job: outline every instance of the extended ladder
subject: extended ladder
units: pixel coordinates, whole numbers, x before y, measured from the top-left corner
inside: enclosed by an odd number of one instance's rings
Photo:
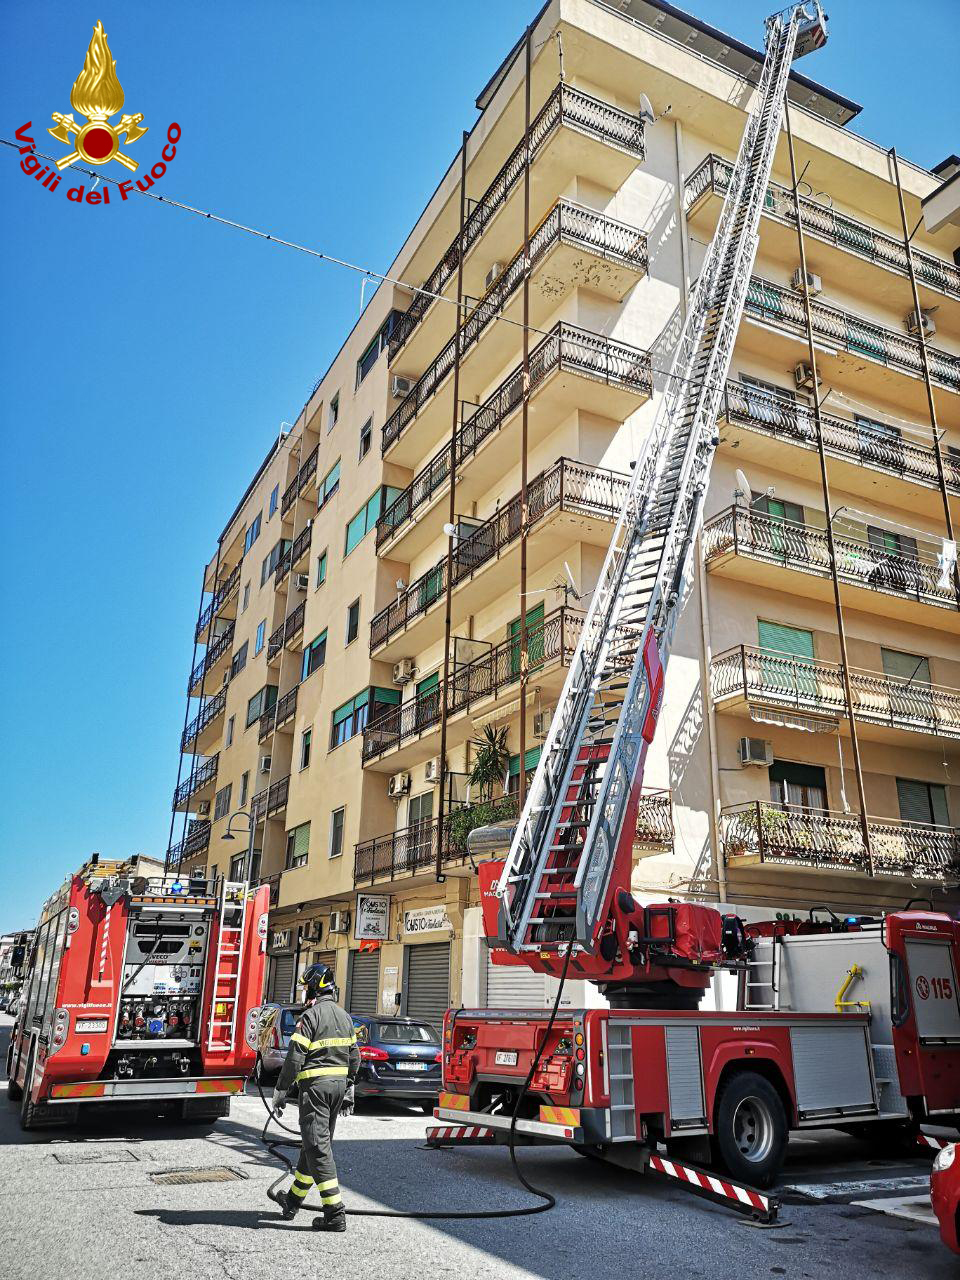
[[[247,882],[231,882],[223,880],[219,905],[218,931],[208,1031],[207,1050],[213,1052],[229,1052],[233,1049],[236,1029],[241,969],[246,926],[248,887]]]
[[[590,952],[597,950],[616,886],[629,884],[632,837],[647,747],[654,735],[674,629],[692,577],[692,558],[717,439],[717,418],[759,239],[759,224],[781,125],[792,60],[825,41],[825,22],[818,3],[794,5],[766,20],[766,52],[756,93],[717,228],[695,288],[660,406],[635,470],[512,844],[495,890],[500,898],[498,944],[514,952],[554,950],[569,940]]]

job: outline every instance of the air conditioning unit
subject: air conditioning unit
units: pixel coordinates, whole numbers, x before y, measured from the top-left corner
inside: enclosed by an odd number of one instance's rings
[[[504,264],[500,262],[494,262],[491,265],[485,277],[484,285],[485,290],[489,290],[502,273],[504,268]]]
[[[424,771],[425,782],[430,783],[436,783],[440,781],[441,769],[440,756],[427,760]]]
[[[204,816],[208,815],[210,812],[210,801],[202,801],[197,804],[196,808],[199,815]]]
[[[309,575],[306,573],[297,573],[295,576],[295,590],[299,592],[306,592],[309,585]]]
[[[415,664],[412,658],[407,657],[402,659],[393,665],[393,683],[401,685],[408,683],[413,677],[415,669]]]
[[[272,764],[272,755],[262,755],[260,759],[259,769],[261,773],[269,774]]]
[[[399,375],[394,374],[392,378],[391,387],[391,393],[394,398],[401,399],[407,396],[412,388],[413,384],[413,379]]]
[[[796,365],[794,372],[795,386],[799,390],[815,391],[813,372],[811,366],[805,362],[801,362]],[[817,385],[821,385],[822,381],[818,376],[817,381]]]
[[[545,739],[548,734],[550,726],[555,710],[552,706],[535,713],[533,727],[534,736],[538,738]]]
[[[792,286],[795,291],[813,297],[822,293],[822,278],[817,274],[807,270],[805,278],[802,270],[799,266],[794,272],[792,279]]]
[[[924,337],[932,337],[936,332],[936,326],[930,311],[921,310],[919,313],[911,312],[906,316],[904,321],[907,332],[912,335],[916,335],[922,330]]]
[[[773,751],[771,743],[763,739],[742,736],[739,740],[739,755],[741,767],[757,766],[768,767],[773,764]]]
[[[409,772],[401,772],[391,776],[388,781],[388,796],[395,798],[400,796],[409,791],[411,783],[411,778]]]
[[[344,934],[348,932],[350,925],[350,912],[345,910],[332,911],[329,918],[328,931],[329,934]]]

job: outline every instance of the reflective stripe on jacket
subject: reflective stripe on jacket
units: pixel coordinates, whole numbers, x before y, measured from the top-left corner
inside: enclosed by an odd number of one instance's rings
[[[329,996],[320,996],[303,1012],[291,1037],[286,1059],[278,1082],[278,1089],[289,1090],[294,1083],[321,1078],[341,1078],[352,1082],[359,1068],[360,1058],[356,1043],[356,1032],[350,1015]]]

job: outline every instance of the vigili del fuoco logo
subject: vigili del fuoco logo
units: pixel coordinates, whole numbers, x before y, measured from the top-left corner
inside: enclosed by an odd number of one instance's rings
[[[21,169],[49,191],[55,191],[61,182],[61,172],[79,161],[102,167],[114,160],[132,173],[139,169],[139,162],[120,148],[130,147],[144,137],[149,127],[143,125],[143,113],[124,114],[112,125],[109,119],[122,111],[125,97],[102,23],[98,20],[88,47],[83,67],[70,92],[70,105],[87,122],[78,124],[73,113],[52,112],[55,127],[46,130],[51,136],[72,149],[50,165],[42,168],[35,141],[28,132],[33,124],[29,121],[15,132],[22,153]],[[167,128],[167,143],[161,151],[162,158],[145,174],[136,180],[136,187],[144,193],[165,174],[168,163],[174,159],[181,134],[180,125],[173,123]],[[110,205],[110,187],[106,183],[99,192],[94,187],[87,193],[83,185],[67,189],[67,198],[77,203]],[[117,183],[121,201],[126,201],[134,188],[134,180]]]

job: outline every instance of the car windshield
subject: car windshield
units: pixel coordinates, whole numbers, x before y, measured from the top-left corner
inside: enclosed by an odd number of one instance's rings
[[[381,1023],[379,1029],[379,1038],[382,1043],[411,1044],[433,1044],[438,1045],[440,1041],[439,1037],[432,1027],[426,1024],[412,1023]]]
[[[292,1034],[296,1027],[297,1021],[300,1015],[303,1011],[301,1007],[288,1007],[282,1009],[280,1015],[280,1028],[283,1035],[288,1036]]]

